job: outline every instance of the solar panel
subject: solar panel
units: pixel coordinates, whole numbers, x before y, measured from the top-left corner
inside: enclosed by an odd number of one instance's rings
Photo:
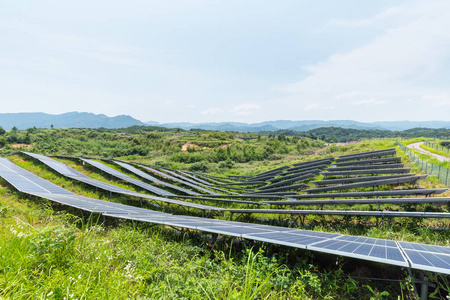
[[[384,149],[371,151],[361,152],[356,153],[352,154],[342,155],[338,157],[340,158],[345,158],[359,156],[364,156],[364,155],[380,153],[392,151],[396,151],[396,149],[394,148],[390,148],[388,149]]]
[[[308,174],[293,177],[289,178],[286,178],[286,180],[280,181],[276,183],[270,184],[260,188],[258,189],[263,190],[270,189],[275,187],[282,186],[300,181],[314,177],[314,174],[312,173],[306,173]]]
[[[267,189],[263,189],[251,192],[249,192],[253,194],[264,193],[275,193],[279,191],[292,190],[296,190],[305,188],[309,187],[308,185],[303,183],[298,183],[300,184],[283,185],[283,186],[272,187]],[[312,173],[309,177],[313,177]]]
[[[182,206],[211,211],[212,210],[221,210],[221,208],[216,207],[212,206],[194,203],[158,197],[153,196],[139,193],[123,188],[101,181],[90,178],[66,165],[62,163],[47,157],[43,156],[34,155],[33,157],[41,161],[45,161],[47,165],[51,168],[56,167],[56,171],[64,169],[65,171],[63,175],[73,180],[81,182],[93,187],[99,188],[106,191],[131,196],[173,204]],[[28,189],[28,192],[45,192],[39,188],[34,188],[34,190]],[[33,180],[37,181],[42,180],[38,177]],[[20,168],[21,169],[17,171],[26,171]],[[13,163],[12,166],[16,166]],[[42,183],[46,184],[47,182]]]
[[[178,182],[184,185],[189,186],[196,189],[207,193],[211,195],[219,195],[219,194],[213,191],[206,189],[194,184],[190,183],[190,182],[179,179],[164,172],[162,172],[154,168],[149,167],[141,164],[142,168],[156,174],[160,176],[171,180],[174,182]]]
[[[318,186],[330,185],[339,184],[352,183],[376,180],[394,178],[413,176],[417,175],[414,173],[409,173],[407,174],[383,175],[379,176],[369,176],[351,177],[334,179],[330,179],[318,181],[314,181],[310,182]]]
[[[415,212],[393,211],[388,210],[386,211],[357,210],[309,210],[267,209],[231,209],[225,208],[222,210],[232,213],[237,213],[252,214],[256,213],[267,214],[279,214],[302,215],[325,215],[348,216],[360,216],[385,217],[399,217],[422,218],[450,218],[450,213],[430,212]]]
[[[275,178],[268,180],[272,183],[274,183],[286,180],[300,176],[307,174],[318,174],[320,171],[320,169],[313,169],[308,171],[296,173],[290,174],[286,176],[283,176]]]
[[[136,179],[103,164],[99,162],[92,160],[88,159],[80,158],[80,160],[108,174],[120,179],[128,182],[134,185],[151,192],[161,196],[172,196],[176,194],[174,194],[159,188]]]
[[[411,264],[412,268],[450,274],[448,270],[450,269],[450,248],[448,247],[430,245],[426,245],[414,243],[402,242],[398,242],[399,245],[404,252]]]
[[[375,169],[396,168],[404,168],[404,163],[394,164],[390,163],[392,164],[384,164],[370,165],[354,166],[334,167],[328,168],[325,170],[329,172],[342,171],[358,170]]]
[[[320,198],[336,198],[340,197],[344,198],[365,197],[391,196],[396,196],[419,195],[428,196],[436,194],[442,194],[450,189],[444,188],[439,189],[402,189],[383,191],[354,192],[343,192],[331,193],[309,194],[300,194],[289,196],[292,198],[302,199],[313,198],[319,199]]]
[[[189,195],[200,195],[200,194],[184,188],[162,181],[140,170],[126,163],[121,162],[114,160],[113,162],[138,176],[142,178],[167,187],[180,191]]]
[[[354,160],[359,160],[363,159],[381,157],[390,155],[394,155],[396,154],[396,150],[394,148],[393,150],[389,150],[381,151],[373,153],[367,153],[365,154],[363,153],[355,155],[343,156],[340,157],[335,159],[336,163]]]
[[[450,248],[446,247],[393,241],[363,237],[358,237],[331,233],[319,232],[265,225],[261,225],[185,216],[176,216],[125,205],[79,196],[72,193],[62,194],[53,193],[45,188],[43,193],[28,193],[34,195],[75,207],[96,212],[104,212],[103,215],[113,217],[188,228],[251,239],[327,253],[402,266],[450,274]],[[0,176],[13,185],[24,179],[34,184],[32,190],[36,187],[41,187],[41,182],[37,176],[18,167],[7,160],[0,158]],[[48,187],[53,184],[42,184]],[[27,193],[26,189],[21,191]]]
[[[382,204],[413,204],[436,203],[446,203],[450,202],[450,197],[428,197],[426,198],[388,198],[366,199],[345,199],[323,200],[303,200],[297,201],[293,200],[285,201],[267,201],[259,202],[259,204],[265,204],[269,205],[282,206],[321,205],[339,205],[344,204],[348,205],[363,204],[375,204],[373,205]]]
[[[296,163],[291,164],[295,167],[298,166],[311,166],[317,164],[321,164],[325,163],[328,164],[334,161],[334,157],[329,157],[327,158],[315,160],[302,162]]]
[[[343,171],[323,172],[321,174],[327,177],[333,176],[350,175],[359,175],[374,174],[372,175],[381,174],[397,174],[406,173],[410,172],[411,168],[394,168],[392,169],[375,169],[357,170]]]
[[[235,193],[217,187],[213,187],[209,185],[206,185],[209,189],[204,188],[202,183],[200,183],[187,177],[177,173],[174,171],[168,169],[164,169],[165,172],[170,174],[175,177],[180,179],[181,180],[185,183],[190,183],[193,187],[197,187],[197,189],[200,189],[210,194],[217,194],[216,192],[209,190],[210,189],[213,189],[221,191],[227,193]]]
[[[25,192],[34,193],[40,193],[61,194],[74,195],[74,194],[60,187],[41,178],[36,176],[35,180],[31,181],[29,177],[34,174],[19,167],[14,164],[5,158],[0,158],[0,176],[9,182],[16,188],[21,191]]]
[[[318,164],[316,165],[303,167],[296,167],[284,170],[287,171],[279,174],[279,175],[284,176],[289,175],[293,173],[298,173],[305,172],[310,170],[319,169],[326,169],[328,164]]]
[[[209,182],[205,181],[201,179],[186,172],[182,171],[177,171],[186,177],[190,178],[196,182],[199,183],[209,186],[213,186],[214,185]]]
[[[308,189],[303,191],[309,193],[313,193],[329,191],[340,190],[346,190],[358,188],[369,187],[373,187],[383,185],[389,185],[403,183],[412,183],[418,180],[424,179],[429,175],[415,175],[417,176],[412,176],[395,178],[376,180],[369,181],[357,183],[344,184],[340,185],[336,185],[324,187]]]
[[[384,158],[370,159],[354,161],[335,163],[332,164],[337,167],[346,166],[366,165],[377,164],[396,163],[402,162],[401,161],[401,157],[387,157],[389,158]]]
[[[72,168],[53,159],[43,155],[28,152],[22,151],[18,152],[20,153],[33,158],[37,160],[46,165],[60,174],[64,176],[74,176],[82,178],[89,178],[89,177],[80,172],[79,172]]]

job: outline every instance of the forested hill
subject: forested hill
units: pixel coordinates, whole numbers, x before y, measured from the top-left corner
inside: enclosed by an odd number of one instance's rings
[[[57,115],[42,113],[0,113],[0,126],[7,130],[11,130],[14,126],[18,129],[37,128],[48,128],[52,127],[57,128],[121,128],[137,125],[145,125],[140,121],[135,119],[127,115],[123,115],[111,117],[101,114],[97,114],[82,112],[71,112]]]
[[[337,127],[322,127],[303,132],[288,130],[282,130],[272,133],[277,135],[282,134],[288,136],[303,136],[322,140],[328,142],[343,142],[356,141],[364,139],[377,138],[408,138],[425,137],[445,139],[450,139],[450,129],[415,128],[402,131],[395,131],[371,129],[367,130],[363,129],[353,129]]]

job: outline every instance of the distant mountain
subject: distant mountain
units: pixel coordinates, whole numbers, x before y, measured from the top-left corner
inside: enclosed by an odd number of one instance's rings
[[[450,121],[404,121],[378,122],[368,123],[349,120],[332,120],[328,121],[318,120],[305,120],[301,121],[283,120],[279,120],[275,121],[267,121],[259,123],[226,122],[210,123],[191,123],[187,122],[177,123],[169,123],[147,122],[148,125],[156,125],[168,128],[181,128],[187,130],[195,128],[207,130],[226,131],[251,132],[255,133],[263,131],[267,132],[282,130],[309,131],[317,128],[330,127],[338,127],[352,129],[372,129],[389,130],[393,131],[398,130],[403,130],[421,127],[422,128],[431,128],[435,129],[442,128],[450,128]]]
[[[195,129],[199,129],[215,131],[228,131],[247,132],[251,132],[256,133],[262,131],[276,131],[280,128],[269,125],[265,125],[261,123],[257,126],[253,126],[256,124],[251,124],[235,122],[206,123],[190,123],[186,122],[174,123],[166,123],[160,124],[156,122],[148,122],[145,124],[149,125],[156,126],[155,125],[168,128],[181,128],[186,130]]]
[[[376,122],[372,123],[384,128],[386,128],[390,130],[398,130],[400,131],[415,128],[426,128],[439,129],[441,128],[450,129],[450,122],[448,121],[392,121],[390,122]]]
[[[282,129],[288,130],[305,131],[317,128],[334,126],[337,127],[359,129],[386,129],[379,124],[363,123],[355,121],[344,120],[332,121],[310,120],[302,121],[279,120],[275,121],[267,121],[259,123],[228,122],[208,123],[190,123],[186,122],[174,123],[164,123],[160,124],[156,122],[147,122],[148,125],[156,125],[168,128],[181,128],[187,130],[195,128],[198,129],[222,131],[227,131],[250,132],[256,133],[262,131],[267,132],[276,131]]]
[[[19,129],[25,129],[34,127],[41,128],[50,128],[52,124],[54,128],[98,128],[102,127],[107,128],[123,128],[138,125],[145,125],[144,123],[127,115],[122,115],[111,117],[101,114],[97,115],[92,113],[81,112],[71,112],[63,114],[54,115],[43,113],[0,113],[0,125],[6,130],[10,130],[14,125]]]
[[[255,133],[262,132],[274,132],[280,130],[308,131],[313,129],[327,127],[338,127],[352,129],[379,129],[383,130],[400,131],[415,128],[424,128],[437,129],[441,128],[450,129],[450,121],[403,121],[381,122],[366,123],[349,120],[332,120],[328,121],[318,120],[305,120],[301,121],[283,120],[268,121],[257,123],[229,122],[193,123],[186,122],[174,123],[161,123],[153,121],[144,123],[127,115],[122,115],[111,117],[101,114],[96,114],[84,112],[70,112],[65,114],[54,115],[43,113],[0,113],[0,124],[4,129],[9,130],[14,126],[20,129],[25,129],[33,127],[42,128],[50,128],[52,124],[54,128],[124,128],[132,126],[157,126],[169,128],[181,128],[186,130],[195,129],[200,129],[216,131],[230,131]]]

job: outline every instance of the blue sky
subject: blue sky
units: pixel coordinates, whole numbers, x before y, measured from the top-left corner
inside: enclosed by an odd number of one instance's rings
[[[360,121],[428,120],[450,121],[450,1],[442,1],[188,1],[81,1],[0,1],[0,86],[1,112],[43,112],[55,114],[73,111],[85,111],[112,116],[126,114],[144,121],[175,122],[215,122],[228,121],[255,122],[284,119],[299,120],[337,120],[348,119]]]

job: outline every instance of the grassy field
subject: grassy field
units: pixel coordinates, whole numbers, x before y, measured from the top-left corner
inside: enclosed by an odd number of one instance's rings
[[[27,198],[14,191],[4,182],[0,180],[0,298],[11,299],[313,299],[415,299],[414,287],[406,271],[396,267],[285,247],[221,236],[216,240],[209,235],[193,231],[180,231],[168,227],[106,219],[99,220],[96,215],[85,215],[75,210],[61,210],[45,201]],[[298,224],[298,228],[449,246],[450,234],[448,221],[396,218],[378,227],[374,218],[352,218],[308,216],[305,224]],[[211,174],[254,174],[289,163],[372,150],[396,147],[395,139],[372,140],[340,146],[310,143],[306,154],[298,150],[299,141],[276,139],[289,150],[261,160],[234,161],[227,166],[218,166],[222,162],[206,161]],[[14,155],[9,157],[14,163],[79,195],[137,205],[136,199],[116,196],[110,198],[108,194],[62,178],[44,166],[22,156]],[[118,158],[187,169],[197,162],[178,161],[169,153],[162,155],[125,155]],[[112,179],[92,169],[80,166],[71,160],[60,160],[91,177],[136,191],[140,190],[126,183]],[[429,298],[441,298],[450,288],[448,277],[426,272],[427,278],[438,285]],[[391,210],[424,210],[448,212],[449,207],[442,205],[390,206]],[[200,141],[212,142],[210,137],[176,135],[165,137],[174,143],[182,138],[177,147],[188,141],[201,145]],[[259,214],[246,220],[253,222],[283,224],[285,216]],[[180,154],[185,156],[207,153],[217,153],[221,146],[204,143],[213,149],[190,150]],[[425,187],[442,187],[432,176],[420,184]],[[267,147],[268,136],[249,141],[260,147]],[[334,206],[329,209],[372,209],[372,206]],[[409,158],[398,149],[403,161],[409,166]],[[421,173],[416,165],[412,165],[412,172]],[[232,143],[235,138],[218,136]],[[126,133],[121,138],[130,138]],[[193,210],[191,215],[199,215]],[[227,214],[218,218],[228,218]]]

